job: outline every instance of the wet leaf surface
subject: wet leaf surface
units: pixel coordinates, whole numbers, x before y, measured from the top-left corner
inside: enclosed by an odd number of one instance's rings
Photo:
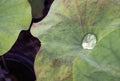
[[[41,51],[39,53],[36,59],[35,67],[36,69],[37,80],[40,81],[81,81],[79,80],[86,81],[90,81],[88,80],[95,81],[101,81],[101,77],[105,81],[116,79],[116,81],[119,81],[119,69],[120,71],[119,60],[114,56],[120,57],[119,54],[120,54],[118,49],[120,48],[118,44],[120,43],[119,37],[120,27],[120,8],[119,0],[117,4],[116,1],[110,0],[55,0],[49,12],[47,17],[42,21],[36,25],[33,25],[32,29],[31,31],[33,35],[38,36],[42,43]],[[96,46],[91,50],[89,50],[83,49],[82,44],[84,37],[84,36],[89,33],[93,34],[95,35],[97,39]],[[91,65],[91,60],[86,59],[90,57],[91,58],[93,63],[97,63],[107,68],[109,67],[110,68],[114,70],[110,72],[104,72],[106,71],[100,69],[95,66]],[[99,76],[97,78],[94,73],[89,77],[83,75],[85,74],[85,73],[90,75],[89,70],[94,70],[94,68],[97,72],[99,69],[99,73],[95,74]],[[111,48],[114,49],[115,53],[111,51],[110,47],[109,47],[112,42],[112,46]],[[113,40],[110,44],[110,42],[111,38]],[[108,57],[105,60],[104,56]],[[105,48],[101,47],[101,45],[105,47]],[[95,79],[90,79],[91,77]],[[77,62],[75,59],[77,59],[78,58]],[[116,69],[112,68],[116,67]],[[109,60],[112,59],[114,60]]]

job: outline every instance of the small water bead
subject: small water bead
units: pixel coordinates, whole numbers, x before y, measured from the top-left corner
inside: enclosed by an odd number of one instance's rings
[[[85,37],[83,38],[82,45],[83,49],[93,49],[95,47],[97,40],[96,36],[93,34],[89,34],[85,35]]]

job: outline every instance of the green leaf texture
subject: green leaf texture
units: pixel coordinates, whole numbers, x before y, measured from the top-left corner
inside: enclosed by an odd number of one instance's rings
[[[86,54],[82,53],[78,56],[80,57],[76,59],[74,63],[73,69],[73,73],[74,81],[119,81],[120,79],[120,49],[119,51],[120,47],[119,45],[120,41],[120,37],[119,39],[120,34],[120,30],[117,30],[113,32],[108,35],[100,41],[97,45],[92,51],[90,54]]]
[[[37,24],[33,24],[32,31],[30,32],[36,36],[38,36],[42,43],[42,46],[40,51],[37,57],[36,56],[36,61],[35,65],[37,78],[38,81],[114,81],[119,81],[120,77],[120,53],[119,49],[120,47],[119,42],[120,44],[120,37],[119,39],[120,33],[120,1],[118,0],[55,0],[48,15],[44,20]],[[94,34],[97,38],[97,44],[94,49],[90,50],[86,50],[82,48],[82,43],[84,36],[89,33],[90,33]]]
[[[1,55],[8,51],[14,43],[16,40],[20,31],[23,30],[28,29],[29,25],[31,21],[31,9],[29,4],[27,0],[1,0],[0,3],[0,55]]]

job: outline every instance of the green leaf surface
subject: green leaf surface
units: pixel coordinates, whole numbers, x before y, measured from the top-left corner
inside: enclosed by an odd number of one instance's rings
[[[119,64],[119,60],[117,60],[116,56],[115,58],[112,51],[111,53],[111,50],[100,48],[100,47],[102,43],[105,47],[110,46],[111,43],[109,43],[110,37],[113,39],[116,38],[111,42],[115,41],[113,46],[112,45],[112,50],[114,47],[116,54],[117,52],[118,57],[120,57],[120,54],[118,49],[120,48],[119,46],[120,40],[119,40],[118,35],[119,37],[120,27],[120,1],[114,0],[116,1],[110,0],[55,0],[47,17],[41,22],[37,24],[34,24],[31,32],[36,36],[38,36],[42,43],[41,51],[39,53],[36,59],[35,67],[36,69],[36,74],[38,78],[38,81],[80,81],[79,78],[84,78],[84,76],[79,77],[83,74],[85,72],[89,70],[86,70],[92,67],[92,69],[96,68],[91,66],[90,65],[85,67],[79,65],[81,64],[85,64],[90,61],[91,63],[91,60],[87,60],[87,62],[85,63],[83,59],[82,63],[78,59],[76,62],[75,58],[79,57],[80,58],[87,58],[87,55],[91,55],[95,61],[96,64],[97,60],[99,62],[104,66],[104,65],[109,67],[109,65],[114,66],[114,63],[118,68],[110,72],[110,73],[104,72],[96,73],[101,77],[97,78],[94,73],[92,77],[95,78],[95,81],[100,81],[102,76],[102,74],[107,76],[103,77],[105,81],[110,80],[106,78],[109,77],[113,75],[111,72],[117,72],[117,75],[119,75]],[[82,44],[84,36],[89,33],[90,33],[94,34],[97,38],[97,44],[94,49],[90,50],[87,50],[83,49]],[[106,55],[109,59],[103,59],[102,55]],[[81,79],[84,81],[89,81],[89,77],[85,78],[87,79]],[[110,59],[115,59],[112,62],[113,64],[108,64],[111,63]],[[81,69],[82,67],[83,72],[77,71],[77,70]],[[110,79],[117,77],[116,81],[118,81],[119,77],[116,76],[112,78]],[[115,40],[117,39],[118,37],[118,40],[116,41]]]
[[[29,4],[27,0],[18,0],[20,1],[16,0],[1,0],[0,3],[0,55],[1,55],[8,51],[14,43],[16,40],[20,31],[23,30],[28,29],[29,25],[31,21],[31,12],[30,14],[31,10]]]
[[[117,30],[111,33],[102,39],[93,50],[92,50],[90,54],[87,54],[81,53],[77,59],[75,60],[73,68],[73,75],[74,79],[72,80],[77,81],[119,81],[120,79],[120,49],[119,51],[120,47],[119,45],[120,41],[120,29]]]

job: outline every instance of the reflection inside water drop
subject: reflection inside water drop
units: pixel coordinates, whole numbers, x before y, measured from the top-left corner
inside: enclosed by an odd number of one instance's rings
[[[83,49],[93,49],[95,47],[97,40],[95,35],[93,34],[89,34],[85,35],[83,39],[82,44]]]

